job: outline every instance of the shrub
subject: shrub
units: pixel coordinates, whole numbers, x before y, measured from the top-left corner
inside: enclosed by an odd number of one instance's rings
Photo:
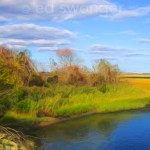
[[[104,77],[101,75],[97,73],[94,73],[90,74],[90,76],[88,80],[89,85],[92,86],[98,86],[103,84],[104,82]]]
[[[100,89],[101,92],[104,93],[108,92],[109,90],[109,86],[108,88],[107,84],[103,84]]]
[[[118,75],[119,77],[120,71],[117,65],[113,65],[108,62],[108,61],[101,59],[99,63],[98,64],[98,68],[97,66],[98,71],[98,75],[99,74],[104,77],[104,83],[111,83],[118,82],[119,78]]]
[[[28,113],[30,109],[30,105],[31,101],[27,100],[22,100],[24,101],[20,101],[20,102],[16,104],[15,108],[17,112],[24,113]]]
[[[28,94],[27,90],[24,88],[17,88],[19,89],[15,89],[11,95],[11,99],[14,103],[17,102],[18,102],[26,98]]]
[[[39,76],[37,75],[33,75],[29,82],[29,86],[44,86],[45,84],[44,80]]]
[[[58,75],[56,75],[48,77],[47,82],[50,83],[58,83]]]

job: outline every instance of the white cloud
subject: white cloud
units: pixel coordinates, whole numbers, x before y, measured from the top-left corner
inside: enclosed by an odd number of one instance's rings
[[[105,56],[100,56],[92,59],[98,61],[102,59],[106,60],[110,60],[108,61],[113,60],[119,60],[121,58],[119,57],[112,56],[106,55],[108,56],[103,55]]]
[[[144,16],[150,14],[150,6],[145,6],[147,7],[140,7],[130,10],[125,10],[121,9],[115,14],[110,17],[111,19],[115,20],[124,18],[129,17],[135,17]]]
[[[150,43],[150,39],[146,38],[140,38],[135,40],[139,41],[137,42],[144,43]]]
[[[134,59],[138,58],[142,58],[145,57],[145,58],[150,56],[149,53],[150,52],[146,49],[139,49],[141,48],[137,49],[124,47],[120,47],[109,45],[95,44],[91,46],[88,49],[89,54],[91,58],[96,60],[102,59],[111,60],[124,60],[129,57]]]
[[[28,1],[20,0],[1,0],[0,7],[0,14],[5,17],[12,18],[20,20],[36,20],[55,21],[62,21],[77,18],[85,17],[89,17],[95,15],[101,15],[113,13],[117,11],[117,5],[116,5],[112,3],[107,0],[92,0],[94,1],[86,0],[65,0],[67,1],[61,0],[47,0],[43,1],[39,0],[32,0]]]
[[[8,44],[5,46],[9,49],[14,50],[22,50],[28,48],[26,46],[16,45],[12,45]]]
[[[27,47],[33,46],[40,47],[49,47],[56,46],[54,47],[65,46],[63,45],[68,46],[75,37],[77,37],[77,34],[68,30],[53,27],[34,25],[36,24],[14,24],[12,25],[0,26],[0,37],[1,45],[9,47],[24,47],[22,48]]]
[[[133,53],[128,53],[124,56],[129,57],[136,57],[140,56],[138,57],[144,56],[145,57],[149,57],[150,55],[149,53],[145,53],[144,51],[144,53],[140,52],[137,52]]]
[[[45,50],[45,52],[50,51],[48,52],[53,52],[59,49],[59,47],[41,47],[37,50],[40,52],[44,52]]]
[[[70,32],[72,31],[57,28],[53,27],[45,26],[41,26],[33,24],[14,24],[12,25],[0,26],[0,36],[4,38],[8,38],[23,39],[46,39],[54,39],[62,37],[66,37],[70,38],[72,37],[76,37],[76,33]]]
[[[57,40],[59,39],[55,40],[45,40],[41,39],[37,40],[20,40],[8,39],[10,40],[6,40],[2,43],[13,45],[17,45],[32,46],[51,46],[55,45],[53,46],[57,45],[60,46],[61,45],[65,45],[70,44],[69,41],[65,40]]]
[[[10,20],[6,18],[7,17],[0,16],[0,22],[8,22]]]
[[[127,30],[119,32],[119,34],[128,35],[137,35],[138,33],[136,31],[132,30]]]
[[[0,45],[4,44],[2,43],[4,42],[0,41]]]
[[[95,44],[91,46],[90,47],[89,49],[91,53],[95,53],[96,51],[96,53],[105,52],[113,52],[111,51],[115,52],[122,51],[127,51],[131,49],[125,48],[112,46],[108,45]]]
[[[45,1],[37,0],[32,0],[28,1],[20,0],[1,0],[0,4],[0,8],[1,20],[15,19],[20,20],[30,20],[51,21],[63,21],[78,18],[98,16],[103,17],[108,19],[109,18],[113,20],[121,19],[127,17],[135,17],[142,16],[150,14],[150,6],[140,7],[138,7],[134,9],[122,9],[119,5],[109,1],[110,0],[92,0],[94,1],[88,0],[65,0],[67,1],[61,0],[43,0]]]

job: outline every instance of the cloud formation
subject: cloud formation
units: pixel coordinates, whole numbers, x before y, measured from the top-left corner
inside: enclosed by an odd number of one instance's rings
[[[118,47],[110,45],[95,44],[91,46],[90,46],[88,50],[90,55],[91,55],[93,60],[105,59],[108,60],[124,60],[128,58],[136,59],[137,58],[149,57],[150,56],[148,51],[145,49],[137,49],[122,47]]]
[[[107,45],[95,44],[91,46],[90,47],[89,49],[91,53],[95,53],[96,51],[96,53],[107,52],[116,52],[123,51],[127,51],[131,50],[127,48],[117,47]]]
[[[132,9],[125,9],[121,8],[119,4],[116,4],[107,0],[92,0],[94,1],[86,0],[43,0],[45,1],[37,0],[32,0],[28,1],[20,0],[1,0],[0,5],[0,12],[1,16],[0,17],[0,21],[8,21],[9,19],[24,20],[28,20],[49,21],[62,21],[79,18],[90,17],[96,16],[97,17],[103,17],[108,19],[115,20],[122,19],[128,17],[135,17],[144,16],[150,14],[150,6],[140,7],[139,7]]]
[[[135,35],[140,34],[133,30],[125,30],[120,32],[119,33],[119,34],[128,35]]]
[[[17,45],[32,46],[52,46],[59,45],[57,46],[61,45],[65,45],[70,44],[70,42],[66,40],[45,40],[41,39],[37,40],[20,40],[8,39],[10,40],[6,40],[2,43],[4,43],[12,45]]]
[[[135,17],[144,16],[150,14],[150,6],[147,6],[143,7],[139,7],[134,9],[128,10],[119,9],[117,13],[112,15],[110,18],[113,20],[123,19],[124,18],[131,17]]]
[[[145,57],[149,57],[150,55],[149,53],[129,53],[124,56],[129,57],[142,57],[140,56]]]
[[[47,51],[51,52],[54,52],[60,48],[58,47],[40,47],[39,49],[38,47],[38,52],[49,52]]]
[[[150,43],[150,39],[146,38],[140,38],[136,40],[139,42],[142,43]]]
[[[101,15],[113,13],[117,11],[117,5],[114,4],[105,0],[92,0],[94,1],[86,0],[65,0],[67,1],[61,0],[47,0],[43,1],[39,0],[32,0],[28,1],[20,0],[1,0],[0,7],[0,13],[3,17],[20,20],[27,20],[56,21],[62,21],[77,18],[85,17],[89,17],[95,15]]]
[[[10,20],[2,16],[0,16],[0,22],[8,22]]]
[[[22,39],[51,39],[55,39],[59,37],[75,37],[76,35],[76,34],[68,30],[60,29],[55,27],[45,26],[41,26],[33,24],[14,24],[12,25],[0,26],[0,36],[4,38]]]
[[[68,30],[62,29],[46,26],[41,26],[33,24],[14,24],[16,25],[12,25],[0,26],[0,38],[1,42],[0,44],[8,47],[21,48],[30,47],[28,46],[46,47],[53,47],[51,46],[57,47],[70,44],[72,39],[76,37],[77,36],[76,33],[72,32]]]

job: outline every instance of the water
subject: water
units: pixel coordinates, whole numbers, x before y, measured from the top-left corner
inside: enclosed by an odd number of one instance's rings
[[[131,113],[125,112],[121,113],[118,113],[98,115],[93,115],[91,116],[64,122],[49,127],[45,127],[36,133],[36,136],[43,138],[39,141],[39,145],[45,150],[150,150],[150,112],[133,112]]]

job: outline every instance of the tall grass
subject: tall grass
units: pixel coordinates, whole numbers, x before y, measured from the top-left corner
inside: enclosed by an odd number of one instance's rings
[[[139,88],[129,84],[119,83],[121,84],[117,84],[107,85],[108,90],[105,91],[107,92],[103,92],[100,87],[95,88],[91,87],[75,87],[69,86],[63,87],[62,85],[58,85],[54,87],[49,88],[49,92],[42,97],[37,100],[33,99],[35,98],[30,95],[26,99],[19,102],[15,105],[11,111],[6,114],[7,118],[9,116],[16,118],[20,120],[27,118],[29,121],[32,117],[34,121],[35,120],[42,117],[65,117],[82,114],[82,113],[93,112],[113,112],[123,110],[142,108],[146,106],[150,103],[150,91]],[[56,89],[53,92],[52,89]],[[51,94],[48,93],[51,91]]]

